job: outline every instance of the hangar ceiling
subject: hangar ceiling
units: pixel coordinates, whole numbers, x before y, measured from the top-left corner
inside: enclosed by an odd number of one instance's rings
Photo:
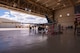
[[[53,15],[55,9],[56,10],[57,10],[65,8],[72,6],[74,6],[80,4],[80,0],[0,0],[0,4],[6,5],[12,7],[20,9],[26,11],[28,11],[40,14],[44,15],[47,14],[51,16]]]
[[[53,10],[56,10],[68,7],[73,6],[74,6],[80,3],[80,0],[30,0],[33,1],[42,5]]]

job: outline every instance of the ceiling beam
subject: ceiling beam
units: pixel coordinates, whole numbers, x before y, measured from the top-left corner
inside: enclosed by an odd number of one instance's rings
[[[2,7],[6,9],[9,9],[17,11],[24,13],[25,13],[38,16],[44,17],[45,16],[37,13],[30,12],[32,13],[27,13],[29,12],[21,9],[20,9],[12,7],[6,5],[0,4],[0,7]]]
[[[16,5],[17,6],[13,8],[18,8],[24,10],[26,9],[24,8],[29,8],[33,11],[31,12],[37,13],[38,12],[43,15],[46,14],[51,15],[52,13],[51,14],[52,10],[51,10],[46,7],[40,5],[36,3],[29,0],[11,0],[13,1],[6,0],[10,2],[3,1],[5,0],[0,0],[1,3],[5,5],[13,7],[14,2]],[[23,1],[25,2],[20,2]]]
[[[20,5],[20,0],[18,0],[18,5]]]
[[[25,0],[32,4],[36,6],[38,6],[46,10],[53,11],[50,9],[46,9],[48,8],[41,6],[43,5],[40,5],[29,0]]]
[[[49,0],[48,0],[41,5],[44,5],[46,4],[51,1]]]

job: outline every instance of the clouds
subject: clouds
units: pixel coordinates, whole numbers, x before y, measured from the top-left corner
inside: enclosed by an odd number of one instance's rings
[[[10,12],[3,12],[5,13],[1,16],[0,17],[2,18],[11,19],[9,13]]]
[[[7,12],[4,12],[4,14],[9,15],[11,13]]]
[[[2,18],[4,18],[12,20],[23,23],[47,23],[47,22],[46,18],[44,18],[37,16],[32,15],[19,12],[8,10],[5,11],[3,8],[4,12],[1,11],[3,9],[0,9],[0,16]],[[2,13],[4,14],[1,14]]]

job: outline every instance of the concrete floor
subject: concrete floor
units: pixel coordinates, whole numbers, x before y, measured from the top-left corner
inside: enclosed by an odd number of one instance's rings
[[[78,36],[74,35],[73,30],[69,30],[63,32],[65,33],[58,35],[60,34],[56,35],[46,35],[31,33],[27,32],[27,30],[13,30],[9,31],[0,31],[0,53],[80,53],[80,36]]]

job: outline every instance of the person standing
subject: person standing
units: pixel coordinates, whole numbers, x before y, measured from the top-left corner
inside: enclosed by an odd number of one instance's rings
[[[31,33],[32,27],[30,25],[29,29],[29,33]]]
[[[74,31],[74,35],[76,32],[78,24],[77,19],[77,18],[75,18],[74,25],[75,26]]]

